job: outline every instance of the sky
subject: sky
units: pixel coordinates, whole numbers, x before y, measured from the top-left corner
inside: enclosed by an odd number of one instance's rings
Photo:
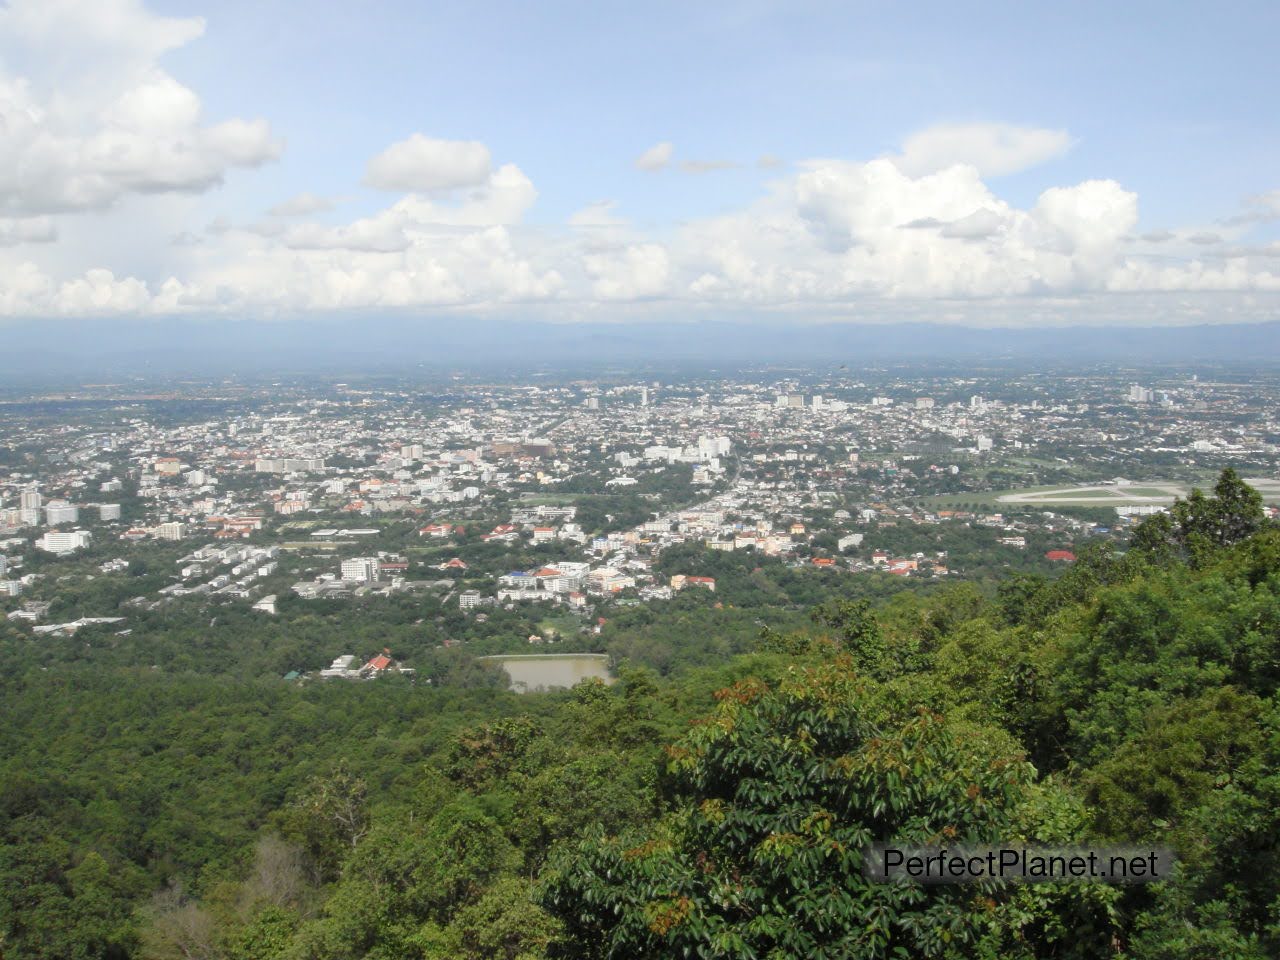
[[[13,0],[0,6],[0,323],[229,317],[297,321],[338,316],[617,322],[728,319],[809,322],[929,322],[1018,327],[1235,323],[1280,320],[1280,68],[1280,4],[817,2],[429,2],[294,0]]]

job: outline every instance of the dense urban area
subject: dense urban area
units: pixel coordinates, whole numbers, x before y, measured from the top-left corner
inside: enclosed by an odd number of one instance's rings
[[[8,834],[0,866],[0,956],[267,958],[637,956],[1271,956],[1280,945],[1274,873],[1259,869],[1222,889],[1213,871],[1253,851],[1279,869],[1275,827],[1278,650],[1276,503],[1280,498],[1280,376],[1253,369],[937,369],[847,364],[824,372],[763,368],[722,375],[480,376],[117,382],[0,393],[0,651],[4,658],[0,795]],[[970,837],[1010,828],[1045,841],[1156,839],[1185,851],[1186,870],[1167,895],[1097,885],[996,897],[979,911],[962,893],[941,894],[917,911],[884,892],[858,944],[824,942],[822,911],[860,911],[848,889],[823,887],[823,871],[856,872],[832,813],[848,796],[787,794],[778,766],[798,761],[773,733],[811,743],[821,727],[835,739],[812,754],[900,788],[901,823]],[[726,792],[725,775],[765,764],[780,797]],[[903,767],[855,749],[865,722]],[[965,802],[940,797],[957,776]]]

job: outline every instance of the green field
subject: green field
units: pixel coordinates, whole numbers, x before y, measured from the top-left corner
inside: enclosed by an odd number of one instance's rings
[[[1083,484],[1079,486],[1044,486],[995,491],[973,492],[934,497],[929,501],[936,510],[964,504],[986,507],[1037,507],[1074,506],[1102,507],[1151,504],[1168,505],[1177,497],[1187,497],[1193,485],[1179,481],[1149,481],[1139,484]],[[1248,478],[1268,503],[1280,502],[1280,480]],[[1211,490],[1214,479],[1209,478],[1200,484],[1202,489]]]

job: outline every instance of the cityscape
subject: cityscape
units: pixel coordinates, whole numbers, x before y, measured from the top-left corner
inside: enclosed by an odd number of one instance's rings
[[[0,960],[1275,960],[1280,957],[1280,162],[1280,3],[891,4],[793,0],[614,3],[406,0],[0,0]]]
[[[751,561],[820,578],[982,581],[1006,569],[1049,571],[1092,543],[1122,547],[1134,525],[1234,465],[1263,496],[1271,513],[1280,495],[1280,383],[1267,374],[1166,372],[1130,384],[1123,372],[953,374],[879,369],[859,377],[756,373],[732,378],[482,384],[462,376],[443,384],[188,384],[160,399],[133,399],[128,385],[6,400],[7,473],[0,473],[0,590],[7,619],[34,634],[127,637],[163,605],[245,608],[270,618],[314,600],[370,602],[402,594],[450,618],[422,621],[395,656],[472,644],[486,655],[544,643],[583,652],[607,652],[615,610],[666,603],[691,588],[715,604],[716,581],[700,557],[678,567],[691,548],[758,558]],[[373,663],[385,644],[338,652],[322,646],[274,669],[297,679],[380,675],[388,668],[327,672],[333,656]]]

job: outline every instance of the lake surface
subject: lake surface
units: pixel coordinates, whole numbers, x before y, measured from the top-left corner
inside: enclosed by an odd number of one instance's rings
[[[510,689],[516,692],[536,692],[559,688],[568,688],[585,679],[596,678],[607,684],[614,682],[607,669],[608,656],[604,654],[551,654],[537,655],[490,656],[479,659],[499,664],[510,678]]]

